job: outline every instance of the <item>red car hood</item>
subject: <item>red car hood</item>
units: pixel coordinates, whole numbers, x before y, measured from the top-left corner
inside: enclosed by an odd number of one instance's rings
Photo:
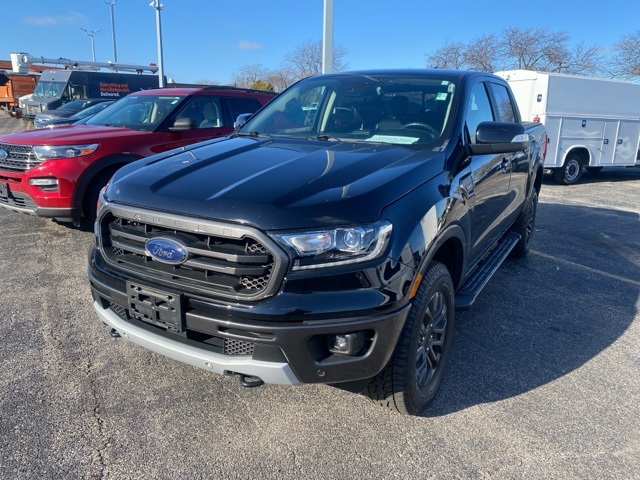
[[[153,132],[134,130],[126,128],[88,125],[73,125],[69,126],[58,127],[54,129],[44,128],[15,133],[8,134],[0,136],[0,143],[4,143],[22,145],[63,145],[96,143],[113,137],[117,137],[121,139],[124,137],[136,137],[152,135]]]

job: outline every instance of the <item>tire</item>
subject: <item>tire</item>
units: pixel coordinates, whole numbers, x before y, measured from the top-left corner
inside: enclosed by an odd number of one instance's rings
[[[101,172],[97,177],[93,179],[85,192],[82,209],[83,211],[82,226],[92,230],[96,218],[98,197],[100,192],[114,174],[116,169]]]
[[[538,197],[537,191],[534,189],[527,200],[522,212],[513,226],[511,230],[522,237],[513,249],[511,253],[512,256],[518,258],[524,258],[529,252],[531,243],[535,229],[535,223],[537,211]]]
[[[582,160],[580,156],[575,153],[568,156],[562,168],[553,169],[553,176],[555,181],[560,184],[567,185],[571,185],[577,183],[582,176],[583,170]]]
[[[586,170],[590,173],[595,174],[600,172],[604,168],[601,166],[597,167],[586,167]]]
[[[454,324],[454,289],[450,274],[445,266],[434,260],[429,266],[421,282],[392,357],[387,365],[379,374],[372,378],[366,388],[365,393],[372,401],[402,414],[415,415],[421,414],[427,406],[434,399],[442,381],[451,346]]]

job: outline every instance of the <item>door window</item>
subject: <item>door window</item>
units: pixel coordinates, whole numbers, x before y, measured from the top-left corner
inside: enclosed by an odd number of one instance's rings
[[[515,115],[512,102],[506,87],[502,85],[494,83],[490,83],[497,105],[499,118],[498,120],[502,122],[507,122],[516,123],[516,115]]]
[[[228,102],[230,113],[231,111],[231,123],[227,126],[232,126],[237,117],[242,114],[254,113],[261,108],[261,104],[256,100],[248,98],[230,97],[226,97],[226,101]]]
[[[473,87],[469,98],[469,102],[465,119],[468,133],[471,143],[475,143],[476,139],[476,131],[479,124],[484,121],[493,121],[494,119],[488,95],[485,86],[484,82],[479,82]]]

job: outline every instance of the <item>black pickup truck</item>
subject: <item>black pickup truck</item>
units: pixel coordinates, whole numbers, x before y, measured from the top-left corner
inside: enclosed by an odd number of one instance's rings
[[[244,123],[229,136],[181,148],[129,164],[118,171],[101,193],[88,269],[96,312],[114,336],[122,336],[148,349],[213,372],[237,375],[243,385],[323,383],[366,394],[380,404],[407,414],[419,414],[434,397],[441,382],[451,345],[455,310],[468,308],[506,256],[526,256],[533,233],[546,139],[542,124],[523,124],[509,86],[501,77],[477,72],[413,70],[389,70],[320,75],[297,82],[253,116],[242,116],[237,120]]]

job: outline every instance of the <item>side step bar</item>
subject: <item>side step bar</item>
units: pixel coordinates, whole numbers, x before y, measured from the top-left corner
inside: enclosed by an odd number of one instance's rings
[[[520,235],[512,232],[503,237],[496,246],[484,260],[480,263],[478,268],[457,293],[455,299],[455,306],[457,311],[467,310],[471,307],[482,290],[521,238]]]

